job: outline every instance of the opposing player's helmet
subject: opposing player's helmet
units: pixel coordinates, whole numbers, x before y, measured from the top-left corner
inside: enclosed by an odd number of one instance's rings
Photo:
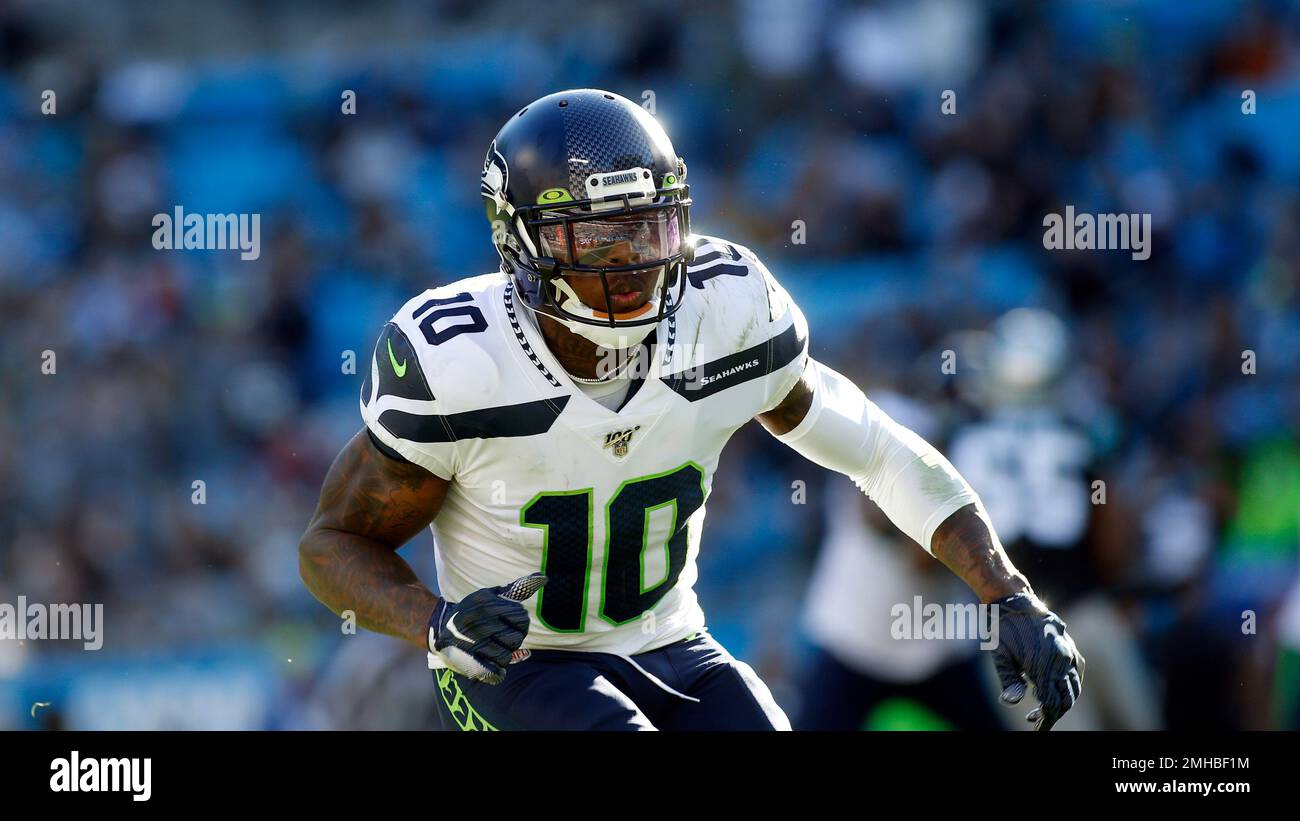
[[[993,325],[988,364],[990,376],[1000,389],[1020,397],[1040,396],[1056,384],[1066,371],[1070,347],[1068,330],[1061,320],[1049,311],[1033,308],[1016,308],[1001,316]]]
[[[655,117],[626,98],[602,90],[580,89],[554,93],[533,102],[511,117],[495,137],[484,160],[481,189],[503,271],[513,277],[521,301],[532,310],[552,316],[575,332],[608,347],[639,342],[659,322],[680,307],[685,293],[685,268],[693,254],[689,217],[690,198],[685,165]],[[623,314],[598,311],[584,304],[561,277],[568,275],[600,277],[607,305],[611,305],[609,275],[656,269],[660,271],[647,303]]]
[[[968,349],[972,366],[959,373],[959,387],[968,398],[986,407],[1004,407],[1038,403],[1051,400],[1066,376],[1071,350],[1070,334],[1066,325],[1050,311],[1036,308],[1016,308],[999,317],[988,330],[965,334],[964,346]]]

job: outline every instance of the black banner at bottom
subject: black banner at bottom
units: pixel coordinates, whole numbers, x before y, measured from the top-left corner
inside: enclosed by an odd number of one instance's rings
[[[0,781],[6,799],[30,806],[127,809],[149,806],[248,810],[284,800],[304,811],[369,807],[383,811],[405,804],[441,813],[461,806],[475,813],[521,808],[534,800],[562,801],[555,810],[596,806],[582,803],[603,793],[650,808],[701,807],[700,801],[750,802],[794,801],[800,807],[860,805],[865,812],[882,811],[903,799],[920,809],[953,804],[972,811],[1079,807],[1098,803],[1167,802],[1172,812],[1193,806],[1227,808],[1258,800],[1290,805],[1297,777],[1296,734],[1036,733],[677,734],[503,733],[63,733],[6,733],[0,737]]]

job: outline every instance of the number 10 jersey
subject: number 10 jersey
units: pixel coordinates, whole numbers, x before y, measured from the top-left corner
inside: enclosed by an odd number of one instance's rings
[[[807,359],[807,325],[800,311],[751,250],[714,238],[703,238],[687,274],[689,282],[681,308],[659,324],[649,338],[647,363],[617,413],[583,394],[554,359],[504,273],[479,276],[427,291],[404,305],[383,329],[361,389],[361,411],[367,427],[382,449],[452,481],[443,506],[432,524],[441,594],[453,600],[539,570],[550,580],[527,604],[532,625],[522,647],[635,654],[687,637],[706,625],[693,588],[706,502],[723,445],[743,423],[780,403],[800,377]]]

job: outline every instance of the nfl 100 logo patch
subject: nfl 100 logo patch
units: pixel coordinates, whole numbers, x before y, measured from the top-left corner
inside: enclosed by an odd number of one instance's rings
[[[640,424],[632,428],[611,432],[606,434],[603,447],[611,449],[615,457],[621,459],[627,455],[633,434],[640,429]]]

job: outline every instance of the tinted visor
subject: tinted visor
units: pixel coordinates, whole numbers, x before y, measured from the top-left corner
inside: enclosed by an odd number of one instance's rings
[[[682,241],[676,207],[648,212],[538,226],[541,251],[566,266],[585,266],[597,268],[642,264],[666,260],[682,252]]]

